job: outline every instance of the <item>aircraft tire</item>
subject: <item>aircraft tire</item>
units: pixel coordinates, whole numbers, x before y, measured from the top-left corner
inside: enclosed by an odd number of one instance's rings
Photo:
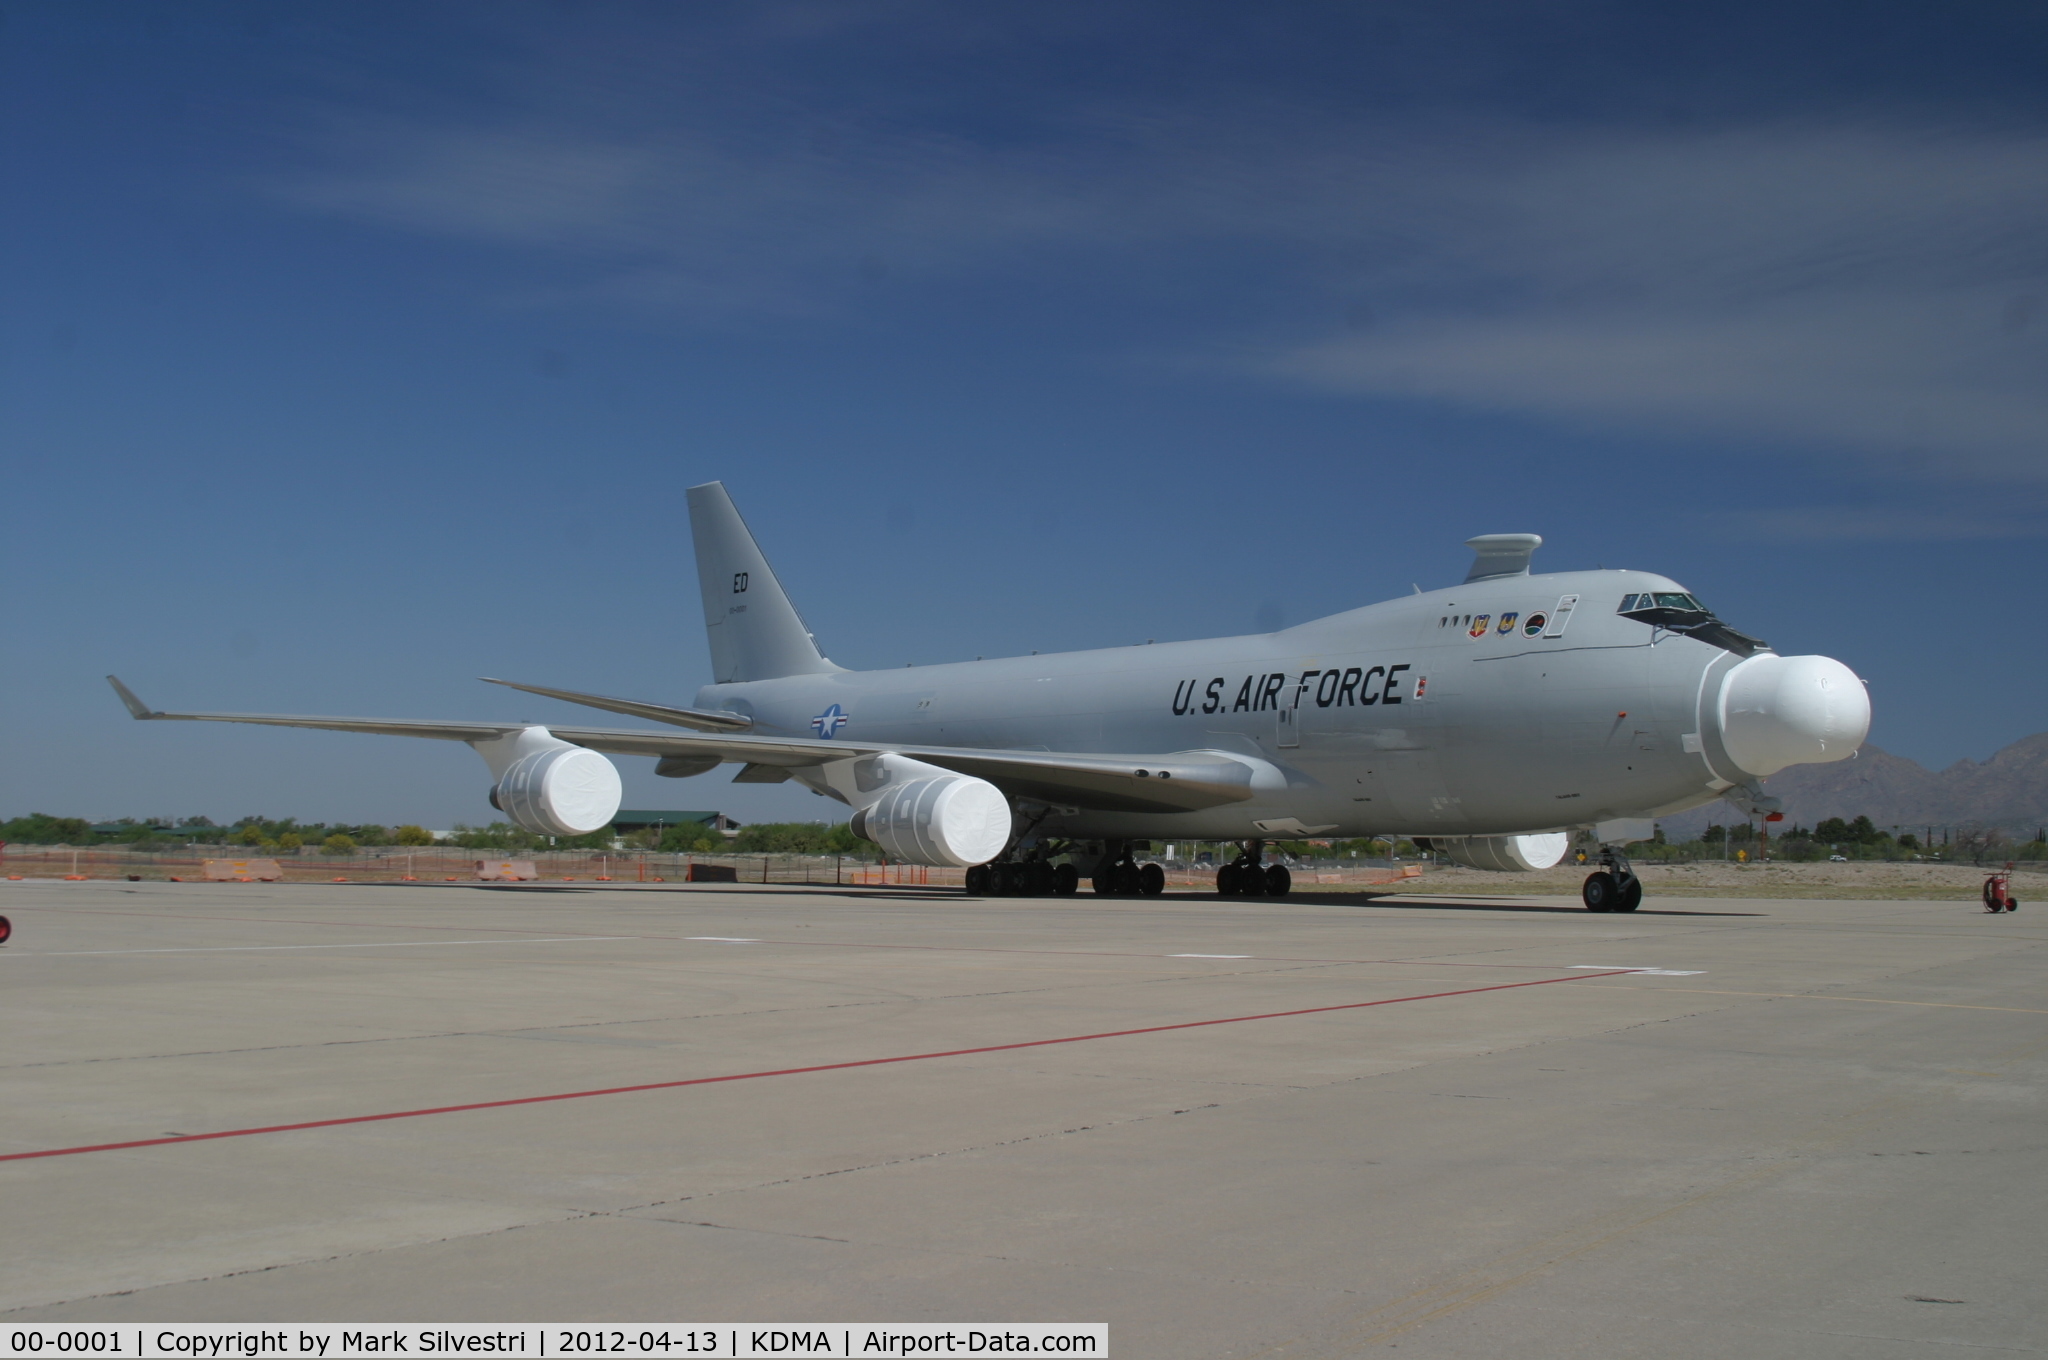
[[[1291,873],[1284,865],[1273,865],[1267,867],[1264,874],[1266,894],[1270,896],[1285,896],[1291,889]]]
[[[1090,882],[1093,893],[1100,896],[1113,895],[1115,890],[1113,872],[1113,868],[1106,866],[1095,874]]]
[[[1265,870],[1255,863],[1238,866],[1237,893],[1246,896],[1263,896],[1267,891]]]
[[[1141,892],[1141,879],[1139,867],[1127,860],[1115,866],[1114,873],[1114,889],[1117,895],[1126,896],[1135,896]]]
[[[1024,895],[1033,896],[1051,895],[1056,891],[1057,879],[1052,865],[1040,860],[1032,860],[1020,866],[1021,887]]]
[[[990,880],[991,876],[990,865],[973,865],[966,871],[964,887],[965,894],[973,896],[992,896]]]
[[[1165,889],[1165,876],[1162,867],[1155,863],[1147,863],[1139,867],[1138,875],[1140,892],[1146,896],[1161,896]]]
[[[1079,873],[1072,863],[1063,863],[1054,867],[1053,891],[1056,895],[1071,896],[1078,892],[1079,884]]]
[[[1218,867],[1216,875],[1216,891],[1223,896],[1235,895],[1238,891],[1238,880],[1239,874],[1236,864],[1226,863]]]
[[[1643,889],[1640,879],[1630,876],[1622,886],[1616,903],[1612,910],[1625,913],[1637,911],[1643,898]]]
[[[1613,912],[1619,892],[1619,886],[1613,875],[1604,870],[1589,875],[1582,886],[1582,901],[1588,911],[1598,913]]]

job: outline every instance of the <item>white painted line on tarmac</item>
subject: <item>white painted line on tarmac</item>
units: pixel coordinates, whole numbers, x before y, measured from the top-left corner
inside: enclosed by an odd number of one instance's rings
[[[1186,953],[1166,956],[1172,958],[1213,959],[1231,960],[1250,959],[1256,956],[1243,955],[1206,954]]]
[[[685,937],[687,940],[701,942],[752,943],[763,942],[758,939],[730,937]]]
[[[458,945],[527,944],[640,940],[641,936],[613,937],[579,937],[558,938],[433,941],[371,942],[269,946],[178,947],[118,950],[9,952],[4,957],[43,957],[154,954],[186,952],[237,952],[364,948],[419,947]]]
[[[1575,969],[1585,970],[1624,971],[1640,975],[1663,976],[1702,976],[1705,970],[1674,970],[1652,967],[1639,967],[1615,965],[1571,965]]]

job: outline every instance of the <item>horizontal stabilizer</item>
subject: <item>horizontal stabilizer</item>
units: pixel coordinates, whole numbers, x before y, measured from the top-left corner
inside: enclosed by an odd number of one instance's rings
[[[479,677],[486,682],[575,704],[652,720],[695,730],[717,732],[741,732],[752,728],[752,720],[744,715],[726,711],[690,709],[524,684],[487,677]]]

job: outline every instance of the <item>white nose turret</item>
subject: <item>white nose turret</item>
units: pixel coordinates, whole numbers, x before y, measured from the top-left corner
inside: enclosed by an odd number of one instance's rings
[[[1780,656],[1767,654],[1751,657],[1726,674],[1721,690],[1718,713],[1725,749],[1744,773],[1762,778],[1794,764],[1830,762],[1847,758],[1858,750],[1869,730],[1870,706],[1863,682],[1843,663],[1824,656]]]

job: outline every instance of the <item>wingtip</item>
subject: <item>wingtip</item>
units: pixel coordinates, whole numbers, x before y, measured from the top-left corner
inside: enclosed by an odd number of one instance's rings
[[[106,678],[132,716],[138,720],[146,720],[158,716],[157,712],[151,709],[115,676],[110,674]]]

